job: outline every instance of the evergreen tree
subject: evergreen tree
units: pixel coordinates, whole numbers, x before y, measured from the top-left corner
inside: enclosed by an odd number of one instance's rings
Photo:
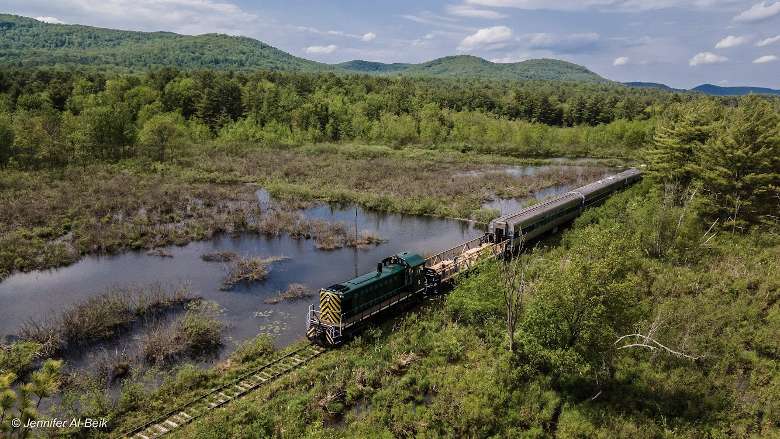
[[[56,393],[59,389],[60,384],[59,380],[62,367],[62,361],[48,359],[43,364],[40,370],[36,371],[31,374],[30,385],[30,392],[37,397],[36,408],[39,407],[43,398],[49,397]]]
[[[706,100],[686,104],[676,105],[663,117],[656,130],[652,149],[648,153],[650,168],[650,175],[660,181],[667,183],[673,183],[685,186],[692,182],[696,160],[696,150],[709,141],[716,131],[723,114],[722,107],[712,100]]]
[[[749,223],[768,222],[777,222],[780,209],[780,118],[768,101],[756,96],[750,96],[743,99],[723,125],[723,132],[715,138],[711,138],[701,149],[699,164],[696,170],[709,201],[709,207],[715,214],[734,226],[740,227]]]

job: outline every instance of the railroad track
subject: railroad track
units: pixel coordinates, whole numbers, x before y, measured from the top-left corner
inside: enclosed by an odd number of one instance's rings
[[[220,387],[214,389],[208,393],[179,406],[160,416],[121,435],[120,437],[136,439],[148,439],[157,438],[178,429],[203,415],[236,399],[288,373],[323,353],[327,350],[311,343],[301,348],[286,354],[243,375]]]

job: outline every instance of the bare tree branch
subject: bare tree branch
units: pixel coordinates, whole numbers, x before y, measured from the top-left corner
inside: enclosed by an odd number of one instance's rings
[[[521,258],[509,258],[503,265],[502,281],[503,281],[504,302],[506,315],[505,323],[509,339],[509,347],[510,351],[514,352],[514,336],[521,313],[525,297],[528,291],[528,284],[526,276],[527,266],[527,262]],[[522,244],[515,254],[522,254]]]
[[[624,340],[634,337],[637,341],[636,342],[623,345],[617,348],[619,350],[631,348],[645,348],[655,352],[657,349],[661,349],[666,352],[677,357],[689,359],[695,361],[705,357],[703,356],[692,355],[672,349],[662,344],[650,336],[638,333],[628,334],[620,337],[614,342],[615,346]]]

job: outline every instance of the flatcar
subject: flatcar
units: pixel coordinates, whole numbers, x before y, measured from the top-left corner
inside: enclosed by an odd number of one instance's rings
[[[544,202],[498,218],[492,221],[484,235],[427,258],[413,253],[403,252],[384,259],[377,266],[375,271],[320,290],[318,309],[310,305],[307,323],[307,337],[314,342],[327,346],[337,346],[359,331],[362,326],[379,313],[400,308],[404,304],[417,300],[449,283],[459,274],[470,269],[482,260],[499,257],[510,257],[523,243],[540,237],[577,217],[586,208],[601,202],[615,192],[632,184],[641,179],[641,172],[636,169],[630,169],[616,175],[605,178]]]

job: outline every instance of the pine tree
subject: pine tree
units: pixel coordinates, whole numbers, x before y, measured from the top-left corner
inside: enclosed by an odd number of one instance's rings
[[[37,397],[36,408],[40,406],[42,399],[51,396],[59,390],[60,382],[60,374],[62,367],[62,361],[48,359],[44,363],[40,370],[36,371],[31,374],[30,387],[30,392]]]
[[[648,161],[650,165],[649,175],[659,181],[665,183],[672,183],[682,186],[688,186],[693,180],[696,161],[696,151],[709,141],[718,128],[718,123],[722,118],[723,109],[713,100],[706,100],[677,105],[671,108],[661,121],[655,132],[653,147],[648,151]]]
[[[722,134],[708,141],[701,151],[697,172],[709,201],[709,206],[712,212],[735,227],[741,227],[749,223],[769,222],[776,223],[780,205],[780,117],[765,99],[755,96],[749,96],[741,100],[739,106],[732,113],[725,124]]]

